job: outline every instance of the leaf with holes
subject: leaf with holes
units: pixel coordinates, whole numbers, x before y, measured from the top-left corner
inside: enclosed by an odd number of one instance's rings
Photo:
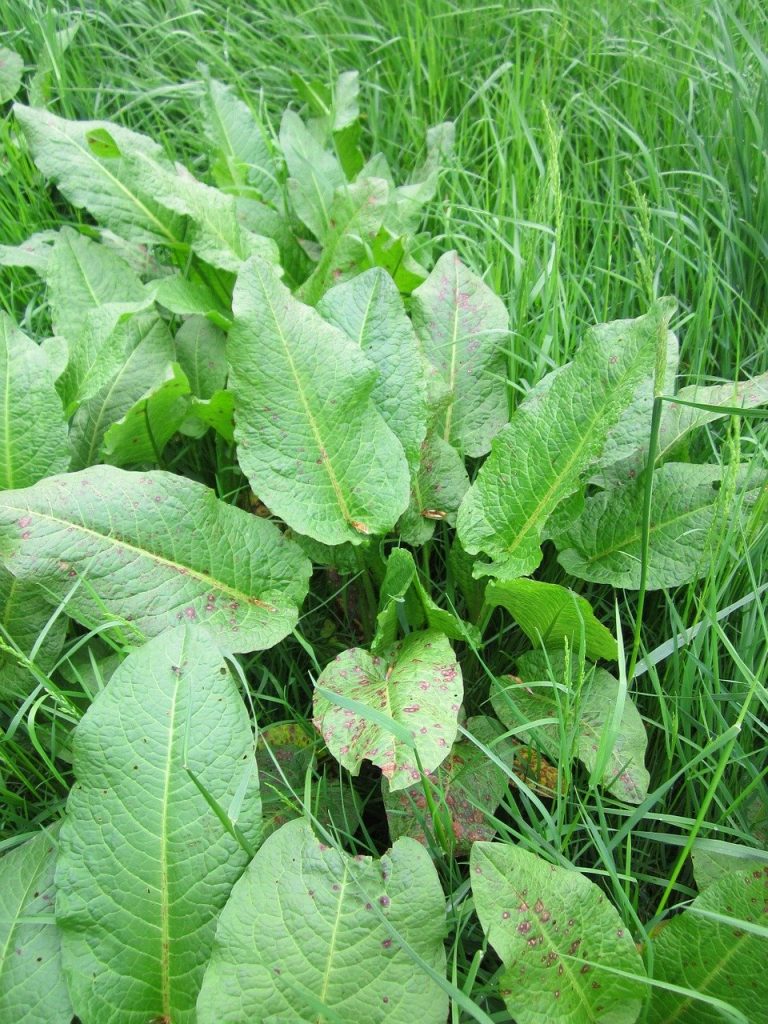
[[[549,657],[550,669],[542,652],[531,652],[518,658],[517,669],[523,681],[510,677],[495,682],[491,696],[491,703],[500,720],[525,743],[535,743],[555,761],[561,746],[561,727],[566,737],[573,738],[576,755],[590,772],[594,771],[604,732],[611,729],[615,709],[621,693],[619,682],[605,670],[594,667],[581,687],[578,697],[557,692],[568,680],[563,655],[553,652]],[[630,697],[625,696],[618,725],[600,782],[616,797],[633,804],[640,804],[648,793],[649,776],[644,764],[648,738],[641,717]],[[520,728],[525,722],[547,721],[531,730]]]
[[[54,870],[58,849],[56,828],[33,838],[0,858],[0,1019],[15,1024],[69,1024],[73,1015],[62,966],[60,933],[53,919]]]
[[[567,643],[572,650],[578,650],[582,634],[585,641],[585,653],[588,658],[617,660],[617,643],[610,631],[598,621],[588,601],[565,587],[526,578],[510,581],[491,581],[486,588],[485,597],[488,605],[504,607],[533,643],[551,649],[560,649]]]
[[[314,721],[334,757],[354,775],[358,774],[363,760],[370,760],[381,768],[393,791],[413,785],[421,776],[420,768],[430,773],[447,757],[457,734],[458,713],[463,694],[461,671],[446,637],[434,630],[411,634],[384,659],[357,648],[345,651],[326,667],[318,679],[314,702]]]
[[[738,514],[738,502],[724,502],[719,487],[730,471],[722,466],[667,463],[654,472],[649,538],[647,590],[677,586],[698,579],[708,571],[711,538],[716,527]],[[588,498],[580,518],[559,530],[553,539],[559,550],[558,560],[568,573],[583,579],[635,590],[640,586],[644,481],[636,479]],[[759,488],[765,481],[765,473],[745,465],[731,477],[736,490]]]
[[[62,932],[63,959],[74,1009],[81,1018],[111,1024],[144,1024],[155,1019],[194,1024],[196,1000],[214,937],[217,916],[250,858],[241,843],[255,845],[260,832],[260,807],[252,725],[236,685],[208,632],[198,627],[182,626],[151,641],[124,660],[78,725],[74,738],[74,787],[69,797],[56,874],[56,917]],[[227,829],[209,800],[234,823]]]
[[[234,889],[219,921],[214,952],[206,974],[198,1005],[198,1024],[250,1024],[255,1020],[312,1024],[324,1018],[342,1024],[413,1024],[443,1024],[448,1014],[448,997],[414,958],[414,954],[436,975],[444,976],[446,963],[443,941],[446,931],[445,902],[437,873],[424,848],[404,837],[378,861],[364,856],[353,857],[318,841],[305,821],[289,822],[265,842]]]
[[[485,553],[494,561],[476,566],[476,572],[508,579],[529,575],[541,563],[541,537],[547,520],[561,501],[577,490],[583,473],[598,458],[609,432],[632,401],[639,382],[653,373],[657,344],[667,341],[667,325],[674,307],[669,300],[661,300],[645,317],[599,325],[589,330],[572,363],[558,371],[548,388],[521,403],[508,425],[494,441],[492,453],[481,468],[460,509],[457,526],[461,543],[470,554]]]
[[[64,413],[44,351],[22,332],[4,312],[0,311],[0,376],[3,385],[0,391],[0,490],[29,486],[49,474],[66,470],[70,461]]]
[[[470,875],[476,911],[485,934],[505,965],[498,982],[508,1011],[518,1024],[539,1024],[543,1021],[582,1024],[610,1020],[612,1024],[633,1024],[640,1014],[646,990],[644,964],[624,924],[599,887],[575,870],[555,866],[518,846],[484,842],[473,845],[470,856]]]
[[[85,624],[104,621],[104,616],[120,615],[149,637],[183,621],[206,624],[222,646],[234,652],[269,648],[290,632],[298,618],[298,607],[306,594],[311,567],[298,548],[272,524],[216,499],[214,492],[200,484],[165,472],[133,473],[101,465],[75,474],[51,477],[28,489],[0,493],[0,558],[18,579],[39,585],[56,604],[68,594],[77,578],[82,581],[69,598],[66,612]]]
[[[768,1001],[768,973],[765,969],[766,955],[765,930],[768,926],[768,866],[730,872],[706,888],[683,912],[664,924],[654,941],[654,974],[659,980],[691,990],[690,996],[654,988],[649,1015],[652,1024],[718,1024],[725,1016],[714,1007],[694,998],[697,992],[736,1008],[752,1024],[760,1024]],[[762,930],[762,934],[756,934],[748,929],[750,924]]]
[[[439,372],[448,390],[448,403],[439,421],[438,433],[464,455],[481,456],[488,452],[492,440],[508,419],[505,346],[508,336],[508,314],[503,302],[483,281],[462,264],[454,251],[440,257],[428,279],[413,292],[413,311],[414,323],[427,359]]]
[[[379,268],[374,268],[345,283],[334,287],[323,296],[317,307],[323,318],[341,330],[358,345],[380,372],[371,396],[382,417],[401,443],[412,471],[418,466],[421,456],[421,446],[426,434],[427,398],[423,359],[415,333],[395,284],[387,273]]]
[[[255,494],[278,516],[295,529],[327,544],[358,543],[366,535],[384,533],[391,529],[408,502],[408,467],[401,445],[369,399],[376,382],[376,368],[343,333],[325,322],[314,310],[296,301],[268,265],[254,258],[239,274],[234,296],[235,322],[227,342],[230,371],[229,387],[235,399],[238,458]]]
[[[504,770],[494,763],[471,740],[461,737],[454,744],[448,757],[424,782],[432,790],[431,799],[441,811],[447,810],[455,854],[467,854],[473,842],[492,839],[496,831],[491,818],[508,788],[509,779]],[[392,793],[385,781],[381,784],[391,839],[406,835],[428,846],[427,835],[435,835],[435,825],[427,798],[421,786]],[[480,716],[468,719],[466,728],[483,743],[493,747],[500,739],[504,731],[494,719]],[[506,740],[506,753],[509,758],[512,745]]]

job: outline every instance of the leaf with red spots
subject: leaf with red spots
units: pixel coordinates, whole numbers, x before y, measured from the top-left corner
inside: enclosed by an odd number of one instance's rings
[[[484,842],[473,845],[470,857],[470,876],[475,907],[485,934],[505,965],[498,982],[509,1013],[518,1024],[610,1022],[614,1024],[631,1024],[638,1019],[647,987],[639,980],[645,977],[645,967],[628,930],[600,888],[576,870],[555,866],[518,846]]]
[[[717,1024],[727,1018],[717,1009],[695,997],[700,994],[727,1004],[742,1014],[752,1024],[763,1021],[768,999],[768,973],[765,969],[767,944],[765,935],[768,927],[768,866],[753,866],[748,869],[730,872],[706,888],[683,913],[673,918],[660,931],[654,942],[654,974],[660,980],[690,990],[690,996],[654,987],[649,1016],[649,1024]]]
[[[320,1020],[344,1024],[442,1024],[448,1017],[448,998],[435,979],[445,976],[445,901],[437,873],[426,851],[410,839],[402,838],[379,861],[366,856],[352,856],[318,841],[306,821],[291,821],[267,839],[236,886],[219,920],[215,947],[198,1002],[198,1024],[249,1024],[269,1021],[314,1024]]]
[[[474,842],[493,838],[496,832],[491,817],[507,791],[509,779],[504,770],[488,759],[484,752],[468,739],[460,738],[453,746],[449,756],[435,771],[427,776],[424,785],[431,788],[431,799],[439,811],[447,813],[454,853],[465,854]],[[427,797],[421,786],[394,793],[384,781],[382,787],[390,834],[393,840],[405,834],[428,846],[427,834],[435,835],[435,826]],[[505,730],[493,718],[477,717],[467,720],[467,729],[486,745],[492,746]],[[512,745],[504,741],[507,756]]]
[[[314,721],[334,757],[354,775],[358,774],[363,760],[369,760],[381,768],[393,791],[411,786],[421,778],[421,770],[431,772],[447,758],[457,733],[458,713],[463,694],[462,675],[448,639],[436,630],[411,634],[385,658],[357,648],[342,652],[323,672],[317,682],[314,704]]]
[[[5,491],[0,494],[0,559],[19,581],[37,585],[54,606],[66,598],[66,614],[89,626],[117,615],[134,624],[140,634],[152,637],[182,622],[205,624],[226,650],[240,652],[269,648],[284,638],[298,619],[298,608],[306,593],[311,567],[296,545],[286,539],[275,525],[217,499],[213,491],[196,482],[167,472],[130,473],[110,466],[96,466],[78,473],[52,476],[27,489]]]
[[[492,439],[508,420],[506,345],[508,341],[509,321],[505,305],[483,280],[462,264],[454,251],[440,257],[428,279],[413,292],[413,319],[426,357],[439,374],[448,391],[447,404],[439,422],[439,434],[463,455],[482,456],[489,451]]]
[[[575,678],[565,671],[565,660],[562,652],[550,652],[548,659],[540,652],[530,652],[518,659],[517,667],[522,680],[509,676],[496,681],[492,690],[491,703],[500,720],[511,729],[516,729],[519,740],[537,745],[544,754],[555,759],[561,748],[561,729],[567,737],[574,737],[575,754],[590,772],[594,771],[599,759],[605,756],[605,764],[600,781],[613,795],[629,803],[640,804],[648,793],[649,775],[644,765],[647,738],[643,721],[629,695],[622,696],[619,681],[605,670],[588,666],[587,676],[577,693],[565,693],[562,688]],[[534,730],[520,729],[521,725],[535,721],[544,721]],[[623,704],[615,725],[614,711],[619,701]],[[606,754],[601,754],[601,744],[610,744]]]

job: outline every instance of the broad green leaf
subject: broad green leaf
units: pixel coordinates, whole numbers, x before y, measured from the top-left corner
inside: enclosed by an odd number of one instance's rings
[[[204,130],[213,150],[212,171],[217,184],[223,189],[231,186],[252,188],[266,202],[279,206],[281,199],[281,189],[277,168],[264,130],[246,104],[234,95],[229,87],[206,75],[202,104]]]
[[[45,354],[40,347],[18,328],[7,314],[0,310],[0,377],[2,381],[0,392],[0,489],[29,486],[49,474],[65,471],[70,461],[64,413]]]
[[[341,330],[358,345],[380,372],[371,396],[382,417],[401,443],[412,471],[416,468],[421,458],[421,446],[426,434],[427,400],[423,363],[418,341],[399,294],[390,276],[383,270],[374,268],[356,277],[350,282],[336,286],[324,295],[316,308],[323,318]]]
[[[125,331],[123,355],[118,372],[94,396],[81,404],[72,419],[68,441],[72,452],[71,470],[83,469],[101,460],[101,452],[106,432],[115,423],[122,419],[141,398],[168,377],[175,354],[173,340],[165,321],[153,314],[140,314],[131,321],[130,330]]]
[[[198,1004],[198,1024],[250,1024],[261,1021],[314,1024],[323,1019],[340,1024],[443,1024],[447,1017],[449,1000],[441,988],[414,963],[413,952],[441,977],[445,971],[445,903],[438,877],[425,849],[404,837],[381,860],[350,856],[317,840],[305,821],[293,821],[268,838],[237,885],[220,918],[214,951]]]
[[[61,963],[60,934],[53,918],[54,870],[57,853],[56,829],[39,834],[0,858],[0,1020],[15,1024],[69,1024],[73,1015]]]
[[[193,394],[201,399],[211,399],[215,393],[225,387],[227,372],[227,360],[225,348],[226,338],[222,331],[201,316],[192,316],[183,323],[175,337],[176,358],[187,377]]]
[[[516,845],[476,842],[470,853],[470,875],[475,907],[486,937],[505,965],[498,982],[509,1014],[519,1024],[539,1024],[547,1022],[632,1024],[638,1019],[646,993],[644,964],[623,922],[600,888],[577,871],[553,865]]]
[[[35,233],[20,244],[15,246],[7,245],[0,245],[0,266],[19,267],[26,267],[31,269],[41,276],[45,276],[53,245],[58,236],[58,232],[48,230]]]
[[[186,417],[180,426],[180,432],[192,436],[201,436],[208,428],[212,428],[228,443],[234,443],[234,400],[230,391],[217,391],[208,399],[192,399],[187,411]]]
[[[329,226],[329,212],[335,190],[346,183],[345,173],[337,158],[323,147],[309,131],[295,112],[287,110],[282,117],[279,136],[280,144],[290,177],[288,183],[290,197],[296,214],[318,239],[324,238]]]
[[[633,397],[638,384],[653,371],[657,344],[668,341],[667,325],[673,309],[670,301],[660,300],[646,317],[600,325],[589,330],[573,362],[559,372],[545,393],[530,397],[517,409],[508,426],[495,439],[493,449],[463,501],[458,518],[458,534],[465,549],[473,555],[482,551],[494,560],[478,566],[476,572],[512,579],[532,573],[541,561],[540,540],[545,523],[558,504],[577,489],[582,474],[600,454],[607,435]]]
[[[28,89],[29,100],[33,107],[45,107],[49,105],[54,74],[56,83],[61,83],[61,68],[62,58],[77,35],[81,22],[80,17],[74,17],[70,22],[56,32],[45,31],[42,43],[37,53],[36,69],[29,82]]]
[[[192,281],[175,274],[161,278],[150,286],[156,301],[168,310],[180,316],[192,316],[196,319],[204,316],[226,328],[230,322],[229,311],[215,294],[211,288],[199,281]]]
[[[371,245],[372,266],[386,269],[392,278],[401,295],[409,295],[428,278],[428,271],[415,259],[414,252],[418,253],[422,259],[426,258],[429,250],[423,254],[420,241],[411,236],[393,236],[388,230],[382,229]]]
[[[0,47],[0,103],[5,103],[14,98],[20,87],[24,65],[22,57],[16,52],[6,47]]]
[[[385,659],[358,648],[344,651],[323,670],[316,685],[328,692],[328,697],[316,691],[314,702],[314,722],[334,757],[354,775],[358,774],[363,760],[370,760],[381,768],[393,791],[411,786],[421,778],[420,765],[424,772],[431,772],[447,757],[457,732],[457,719],[463,693],[461,671],[448,641],[440,632],[430,631],[409,634]],[[343,699],[339,703],[332,701],[335,694]]]
[[[765,929],[768,925],[768,867],[731,872],[705,889],[682,914],[677,915],[662,927],[654,941],[654,974],[657,979],[693,990],[689,997],[654,987],[649,1016],[649,1024],[719,1024],[724,1018],[721,1012],[694,997],[693,993],[700,993],[720,1000],[740,1011],[752,1024],[760,1024],[768,1001],[768,973],[765,969],[768,940],[764,935],[757,935],[740,926],[742,921]],[[726,920],[714,920],[703,913],[722,915]]]
[[[463,455],[480,456],[488,452],[491,441],[508,419],[506,346],[508,339],[508,315],[504,304],[483,281],[462,264],[454,251],[440,257],[428,279],[413,292],[413,318],[425,356],[441,375],[448,389],[448,402],[439,422],[439,433]]]
[[[33,662],[42,672],[47,673],[56,663],[64,644],[67,627],[66,615],[60,615],[50,624],[54,610],[41,590],[36,586],[16,578],[0,565],[0,642],[11,647],[11,651],[0,648],[0,694],[26,694],[37,685],[38,681],[23,660],[15,655],[19,652],[28,659],[44,631],[46,631]]]
[[[158,464],[162,459],[162,452],[169,440],[179,429],[187,415],[190,402],[190,389],[189,382],[178,364],[173,364],[166,379],[137,402],[122,419],[111,425],[104,435],[103,451],[104,461],[116,466]]]
[[[52,249],[46,272],[46,278],[52,323],[55,332],[67,339],[71,351],[76,351],[80,343],[80,336],[87,328],[90,310],[114,304],[142,304],[146,299],[146,291],[138,276],[115,251],[65,227],[60,230]]]
[[[445,521],[454,526],[457,512],[470,483],[463,459],[455,449],[439,435],[430,431],[421,447],[419,467],[412,478],[411,498],[408,508],[398,523],[398,531],[403,542],[416,546],[426,543],[433,535],[436,521]]]
[[[719,840],[698,840],[691,852],[691,859],[696,885],[700,891],[734,871],[748,872],[768,866],[768,852],[757,849]]]
[[[691,386],[680,389],[675,395],[673,383],[668,383],[664,392],[683,402],[693,402],[708,406],[722,407],[722,412],[711,409],[696,408],[673,401],[663,403],[657,444],[656,463],[661,463],[674,451],[691,431],[725,416],[738,409],[750,409],[768,403],[768,372],[746,380],[710,386]],[[634,443],[628,450],[624,450],[625,457],[600,475],[597,482],[610,485],[616,482],[625,482],[637,476],[646,466],[648,451],[648,429],[651,422],[648,418],[644,432],[635,432]],[[602,463],[607,466],[607,461],[603,458]]]
[[[750,409],[768,403],[768,372],[746,380],[710,386],[691,386],[680,389],[675,396],[678,400],[712,406],[724,407],[722,412],[688,406],[673,402],[664,404],[659,436],[659,454],[661,458],[675,447],[688,432],[728,414],[731,409]]]
[[[412,554],[404,548],[394,548],[387,559],[385,576],[380,589],[380,609],[377,619],[377,628],[371,647],[373,653],[383,653],[394,643],[397,633],[399,604],[403,606],[408,624],[412,629],[424,627],[438,631],[450,639],[479,642],[479,635],[474,627],[464,622],[452,611],[439,607],[429,595],[420,578]]]
[[[453,746],[447,759],[424,782],[432,789],[431,800],[450,830],[449,840],[453,843],[455,854],[467,854],[473,842],[491,840],[497,832],[490,819],[507,791],[509,780],[507,774],[470,740],[461,737]],[[393,840],[406,835],[428,846],[428,834],[436,835],[436,827],[425,792],[418,787],[392,793],[384,781],[382,789],[390,835]],[[467,720],[467,729],[486,745],[491,745],[504,733],[502,727],[492,718],[478,717]]]
[[[699,578],[707,572],[713,528],[725,518],[730,518],[735,512],[724,504],[718,487],[727,471],[719,466],[667,463],[654,472],[649,543],[647,590],[677,586]],[[560,551],[558,559],[567,572],[579,578],[636,590],[640,583],[644,480],[636,479],[587,499],[582,517],[552,538]],[[764,478],[754,471],[751,486],[759,486]],[[739,476],[749,485],[750,476],[744,470]]]
[[[235,824],[245,842],[255,844],[260,832],[260,807],[252,725],[235,683],[207,630],[182,626],[150,641],[123,662],[80,722],[74,734],[74,786],[69,797],[56,874],[56,917],[61,929],[63,959],[75,1012],[84,1020],[108,1024],[142,1024],[159,1019],[185,1024],[195,1023],[195,1004],[213,942],[217,916],[250,856],[208,801],[213,801]]]
[[[109,466],[97,466],[79,473],[51,477],[29,489],[0,493],[0,557],[17,578],[42,586],[56,603],[69,593],[76,578],[82,581],[67,603],[67,614],[89,625],[112,615],[122,616],[147,636],[154,636],[183,621],[204,623],[227,650],[248,651],[272,647],[294,627],[312,568],[296,546],[284,538],[275,525],[216,499],[213,491],[193,481],[164,472],[131,473]]]
[[[622,696],[619,683],[608,671],[595,667],[577,694],[558,694],[558,689],[566,680],[563,655],[550,655],[551,671],[542,652],[532,652],[518,659],[518,670],[524,684],[509,677],[495,683],[491,695],[491,703],[499,719],[525,743],[536,743],[543,753],[556,760],[564,742],[573,742],[575,754],[591,774],[595,769],[603,735],[612,725],[615,709]],[[615,796],[628,803],[640,804],[648,793],[649,775],[644,765],[647,739],[642,719],[630,697],[625,696],[616,732],[600,783]],[[532,730],[520,729],[522,722],[550,721]]]
[[[602,451],[595,464],[599,467],[610,467],[624,460],[638,449],[638,442],[646,451],[650,435],[655,383],[653,369],[648,376],[641,381],[636,388],[632,399],[608,434]],[[669,332],[667,339],[665,370],[664,378],[661,382],[661,390],[665,393],[673,393],[679,361],[679,345],[677,337]]]
[[[235,398],[238,459],[257,497],[291,527],[327,544],[358,543],[364,535],[387,533],[408,503],[408,466],[401,446],[369,399],[377,378],[375,369],[356,345],[313,310],[293,299],[270,266],[255,258],[239,274],[234,294],[235,322],[228,338],[229,387]]]
[[[111,303],[92,308],[87,312],[83,327],[73,336],[75,340],[68,346],[69,358],[65,370],[57,380],[57,387],[68,414],[72,414],[84,402],[94,397],[119,373],[128,354],[159,319],[150,309],[152,301],[148,298],[141,302],[131,303]]]
[[[358,273],[368,254],[373,240],[377,237],[385,213],[389,189],[387,182],[381,179],[370,178],[344,185],[336,191],[328,211],[328,228],[323,237],[323,249],[315,270],[298,291],[298,298],[310,305],[314,305],[332,285],[341,283]]]
[[[533,644],[555,649],[563,647],[567,643],[572,650],[578,650],[582,634],[585,640],[585,655],[594,661],[602,658],[615,661],[617,657],[617,643],[611,632],[597,620],[588,601],[565,587],[525,578],[509,581],[491,581],[486,590],[486,601],[489,605],[504,607],[512,616]]]
[[[201,259],[215,267],[236,273],[245,259],[252,255],[257,255],[270,262],[277,263],[279,257],[277,245],[272,239],[256,235],[241,223],[235,197],[199,181],[182,165],[166,166],[140,150],[127,157],[135,182],[165,208],[188,219],[184,240]]]
[[[14,112],[27,140],[36,164],[44,175],[56,182],[60,190],[73,206],[86,209],[102,224],[126,239],[143,243],[166,245],[175,248],[184,245],[185,219],[162,206],[152,195],[140,190],[135,183],[135,172],[130,154],[141,151],[154,160],[164,160],[161,147],[145,136],[107,122],[95,121],[69,121],[44,110],[15,104]],[[123,154],[118,158],[99,158],[88,143],[88,134],[99,129],[107,130]]]
[[[413,172],[409,182],[395,189],[392,206],[385,225],[395,233],[408,233],[416,230],[422,217],[424,206],[435,197],[440,171],[453,152],[455,140],[455,127],[453,122],[444,122],[428,128],[426,137],[427,153],[423,164]]]

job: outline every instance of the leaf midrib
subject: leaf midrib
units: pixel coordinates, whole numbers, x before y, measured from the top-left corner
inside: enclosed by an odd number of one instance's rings
[[[325,1003],[330,982],[331,969],[336,947],[341,920],[345,892],[349,879],[349,866],[344,860],[344,873],[338,898],[337,909],[328,947],[328,952],[321,990],[319,997],[320,1001]],[[316,1024],[322,1024],[323,1018],[322,1014],[316,1018]]]
[[[49,513],[44,513],[39,510],[21,506],[15,510],[35,516],[43,520],[68,528],[74,528],[86,536],[94,537],[103,542],[109,542],[115,546],[127,549],[164,566],[176,569],[180,566],[186,570],[186,576],[203,582],[212,589],[217,589],[247,605],[255,605],[271,612],[277,612],[277,608],[229,585],[217,578],[201,572],[182,562],[175,562],[156,552],[151,551],[125,540],[106,535],[76,522],[60,518]]]
[[[260,286],[274,323],[276,333],[280,340],[296,386],[296,390],[317,446],[318,453],[321,457],[321,463],[327,474],[336,497],[338,505],[345,522],[351,526],[352,517],[343,494],[339,481],[331,464],[330,456],[323,442],[322,436],[305,394],[305,390],[299,374],[286,337],[284,333],[260,269],[254,265],[254,271],[258,277]]]
[[[601,424],[608,418],[605,405],[601,415],[596,416],[580,435],[580,442],[573,450],[562,469],[535,507],[528,515],[511,543],[506,546],[504,550],[507,555],[511,555],[523,542],[535,527],[543,510],[568,476]],[[614,392],[623,386],[632,376],[637,362],[646,345],[644,344],[631,361],[625,373],[620,376],[613,388]],[[569,377],[573,375],[572,367],[576,364],[571,363],[554,383],[553,388],[565,378],[567,386]]]

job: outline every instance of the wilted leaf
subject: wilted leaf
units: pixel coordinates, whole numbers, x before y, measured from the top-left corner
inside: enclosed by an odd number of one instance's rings
[[[447,759],[425,779],[424,786],[432,787],[432,798],[441,814],[446,811],[456,854],[467,854],[473,842],[492,839],[496,830],[489,820],[503,798],[509,783],[506,773],[487,757],[484,752],[468,739],[461,738],[455,742]],[[393,792],[384,781],[382,786],[391,840],[406,835],[428,846],[427,833],[435,834],[435,825],[424,790],[419,787]],[[503,733],[501,726],[491,718],[477,717],[468,719],[466,729],[488,746]]]
[[[611,728],[615,708],[620,698],[620,683],[604,669],[595,668],[584,682],[578,695],[557,695],[557,688],[566,678],[563,655],[550,655],[551,669],[547,668],[546,659],[537,651],[518,658],[518,670],[525,683],[506,676],[503,686],[498,681],[492,690],[491,703],[500,720],[525,743],[533,743],[552,759],[556,759],[561,746],[561,735],[573,740],[576,755],[591,773],[595,768],[603,734]],[[624,700],[616,734],[600,781],[613,795],[629,803],[640,804],[647,794],[650,777],[644,765],[647,740],[642,718],[628,695]],[[548,724],[538,725],[535,730],[520,729],[522,723],[550,720]]]

